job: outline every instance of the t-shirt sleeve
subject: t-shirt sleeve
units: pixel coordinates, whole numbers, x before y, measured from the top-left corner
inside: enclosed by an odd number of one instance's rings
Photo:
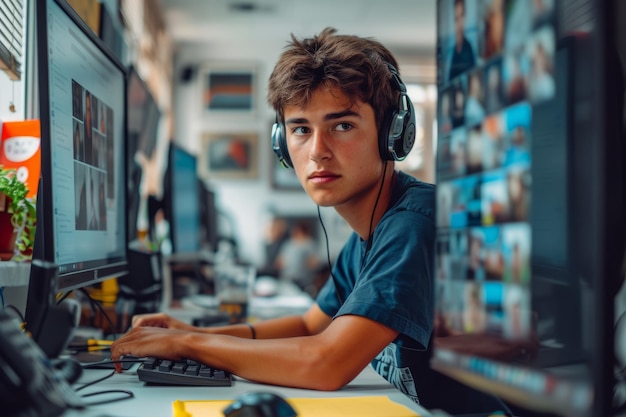
[[[363,259],[358,254],[352,258],[352,266],[343,259],[341,253],[336,269],[336,273],[349,275],[347,268],[352,267],[359,275],[354,284],[354,288],[339,308],[338,301],[333,300],[335,287],[333,282],[328,282],[320,294],[318,301],[322,310],[331,315],[336,311],[335,317],[350,314],[364,316],[387,326],[415,340],[425,348],[428,344],[433,325],[434,294],[433,283],[433,256],[435,227],[432,217],[415,211],[401,210],[383,218],[375,230],[371,248]],[[355,246],[348,244],[344,250]]]

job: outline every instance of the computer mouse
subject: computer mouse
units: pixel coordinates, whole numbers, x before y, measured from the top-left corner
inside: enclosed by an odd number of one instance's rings
[[[223,411],[225,417],[296,417],[297,413],[287,401],[279,395],[269,392],[251,392],[243,394],[236,398],[234,402],[227,406]]]

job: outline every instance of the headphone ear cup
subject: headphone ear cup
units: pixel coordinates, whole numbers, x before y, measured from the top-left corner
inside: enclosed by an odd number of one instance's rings
[[[402,156],[401,160],[404,160],[408,155],[412,149],[415,143],[416,135],[416,128],[415,113],[413,104],[411,100],[407,95],[403,95],[403,99],[406,100],[407,106],[406,112],[403,117],[403,131],[401,143],[402,145]]]
[[[379,133],[379,150],[380,156],[383,161],[392,160],[394,159],[391,152],[389,150],[389,134],[391,127],[393,121],[396,116],[396,112],[395,110],[388,113],[385,117],[381,126]]]
[[[415,116],[413,105],[409,97],[403,93],[400,97],[400,105],[398,109],[395,109],[384,119],[379,137],[379,148],[381,159],[385,160],[400,161],[405,159],[414,145],[416,133]]]
[[[272,127],[271,138],[272,149],[277,156],[280,162],[284,167],[289,168],[293,168],[293,166],[289,155],[286,141],[286,137],[284,125],[281,123],[275,122]]]

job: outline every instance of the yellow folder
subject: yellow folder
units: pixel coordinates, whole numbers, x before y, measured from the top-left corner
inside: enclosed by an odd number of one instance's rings
[[[419,415],[402,405],[394,402],[385,396],[367,396],[362,397],[316,398],[291,398],[287,400],[297,413],[297,417],[419,417]],[[173,417],[223,417],[222,410],[230,404],[233,400],[192,400],[188,401],[178,400],[173,403]]]

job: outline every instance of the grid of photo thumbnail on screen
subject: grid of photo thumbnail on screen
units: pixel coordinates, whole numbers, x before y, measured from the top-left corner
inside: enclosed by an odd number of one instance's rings
[[[113,158],[114,154],[113,129],[113,110],[79,83],[73,80],[72,85],[73,146],[74,164],[75,210],[75,230],[107,230],[107,201],[114,198]]]
[[[530,133],[533,105],[552,99],[555,93],[553,60],[555,47],[554,18],[554,1],[527,2],[518,0],[507,2],[491,0],[480,1],[449,1],[450,8],[440,14],[439,51],[439,103],[438,108],[439,140],[437,154],[438,203],[438,240],[437,244],[438,308],[448,326],[464,332],[490,332],[510,338],[524,338],[530,333],[531,312],[529,290],[530,274],[530,226],[528,222],[530,203],[531,170]]]

